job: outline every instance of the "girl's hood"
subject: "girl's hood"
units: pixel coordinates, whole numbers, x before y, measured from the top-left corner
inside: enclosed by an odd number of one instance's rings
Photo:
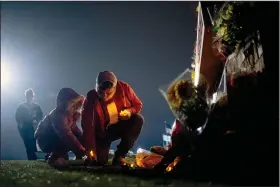
[[[73,90],[74,89],[68,88],[62,88],[59,92],[56,99],[56,104],[58,108],[66,110],[67,108],[71,107],[76,104],[80,102],[82,106],[83,100],[84,102],[84,97]]]

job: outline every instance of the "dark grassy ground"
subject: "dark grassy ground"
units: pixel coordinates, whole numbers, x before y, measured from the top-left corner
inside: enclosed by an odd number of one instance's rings
[[[1,161],[0,184],[1,187],[10,187],[15,186],[26,187],[24,186],[33,187],[46,187],[44,186],[52,187],[67,186],[74,187],[101,186],[99,187],[108,186],[112,186],[117,187],[121,186],[132,187],[138,187],[143,186],[147,187],[160,186],[178,187],[182,186],[186,187],[197,186],[210,186],[210,183],[200,183],[190,182],[179,180],[167,181],[163,179],[153,179],[148,180],[121,174],[106,174],[82,172],[66,171],[60,171],[53,169],[47,165],[44,161]]]

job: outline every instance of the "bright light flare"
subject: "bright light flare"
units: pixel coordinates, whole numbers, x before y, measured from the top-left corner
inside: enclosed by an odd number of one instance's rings
[[[5,86],[10,83],[11,79],[11,76],[9,70],[5,67],[6,66],[1,64],[1,89],[4,85]]]

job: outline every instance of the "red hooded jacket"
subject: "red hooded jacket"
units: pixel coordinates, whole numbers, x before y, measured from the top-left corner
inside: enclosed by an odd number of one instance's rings
[[[96,90],[94,89],[87,93],[87,96],[84,102],[82,116],[81,126],[83,130],[83,135],[84,145],[87,150],[91,150],[96,151],[96,138],[105,138],[105,132],[106,128],[109,123],[109,115],[106,107],[106,103],[101,99],[99,97]],[[122,81],[117,82],[116,92],[113,99],[116,104],[118,112],[122,110],[126,109],[130,110],[131,114],[132,115],[140,112],[142,108],[142,103],[133,90],[128,84]]]
[[[64,143],[66,147],[73,151],[77,155],[82,154],[85,150],[80,141],[76,138],[80,136],[81,132],[77,126],[75,116],[71,116],[67,110],[68,107],[71,111],[74,105],[78,105],[82,106],[83,101],[84,97],[80,95],[70,88],[62,88],[58,94],[56,104],[57,102],[57,107],[54,109],[47,115],[44,118],[39,124],[37,128],[35,133],[35,137],[37,140],[40,147],[43,151],[48,151],[56,146],[59,143],[56,141],[60,141]]]

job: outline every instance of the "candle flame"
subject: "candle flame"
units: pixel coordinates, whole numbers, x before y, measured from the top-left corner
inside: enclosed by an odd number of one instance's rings
[[[181,160],[180,157],[176,157],[176,158],[173,163],[174,168],[180,161]]]
[[[169,172],[174,169],[174,168],[180,161],[180,157],[176,157],[176,158],[171,164],[170,163],[166,169],[166,172]]]
[[[89,156],[94,157],[94,153],[91,149],[90,154],[91,155]]]
[[[169,165],[166,169],[167,172],[170,172],[173,168],[170,166]]]

